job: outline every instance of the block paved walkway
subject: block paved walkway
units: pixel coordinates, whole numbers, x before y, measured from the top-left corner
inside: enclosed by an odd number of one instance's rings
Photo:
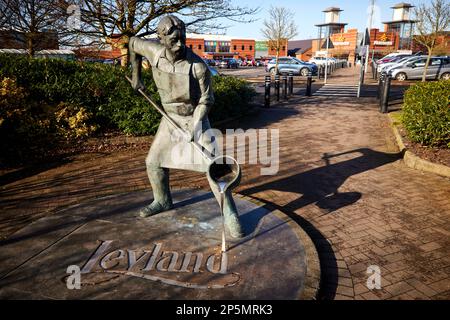
[[[315,243],[321,259],[322,277],[319,299],[450,299],[450,180],[436,175],[419,172],[404,166],[386,117],[378,112],[378,108],[372,98],[320,96],[306,98],[299,96],[250,117],[235,122],[229,127],[278,129],[280,133],[280,172],[274,176],[260,176],[260,165],[243,165],[243,181],[237,192],[258,199],[287,213],[305,228]],[[28,177],[16,180],[14,172],[1,177],[0,202],[0,235],[4,240],[15,231],[40,217],[52,214],[60,208],[90,199],[120,192],[149,188],[144,165],[146,149],[108,154],[99,154],[86,160],[82,155],[70,163],[51,166],[40,172],[27,172]],[[200,188],[208,187],[204,175],[189,172],[175,171],[171,178],[171,186],[175,189],[187,184]],[[338,70],[330,80],[331,84],[356,84],[358,68]],[[368,266],[378,266],[381,271],[381,290],[369,290],[366,285]]]

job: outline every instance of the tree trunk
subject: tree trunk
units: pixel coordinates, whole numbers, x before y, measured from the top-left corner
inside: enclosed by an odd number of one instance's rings
[[[278,66],[279,64],[280,46],[280,39],[277,39],[277,45],[276,50],[277,48],[276,55],[276,65],[275,70],[276,68],[276,74],[279,74]]]
[[[28,34],[27,33],[26,38],[27,43],[26,43],[28,55],[32,58],[34,56],[35,50],[34,45],[33,36],[32,34]]]
[[[427,72],[429,65],[429,64],[431,60],[432,53],[432,49],[430,48],[428,48],[428,53],[427,60],[425,65],[423,74],[422,78],[422,82],[426,82],[426,78]]]

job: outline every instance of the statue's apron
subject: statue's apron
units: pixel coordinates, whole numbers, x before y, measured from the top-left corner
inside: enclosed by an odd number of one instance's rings
[[[185,67],[181,72],[169,73],[158,68],[158,64],[159,58],[163,51],[156,56],[156,62],[152,69],[154,79],[160,95],[162,104],[168,116],[184,130],[191,131],[193,119],[193,114],[198,102],[197,97],[191,95],[198,94],[199,90],[191,90],[192,72],[192,64],[187,62]],[[208,162],[192,144],[185,141],[174,127],[166,120],[162,118],[157,132],[147,157],[147,165],[159,167],[206,172],[208,166]],[[216,145],[211,132],[205,132],[211,128],[207,116],[202,122],[202,127],[196,140],[201,145],[210,152],[215,151]]]

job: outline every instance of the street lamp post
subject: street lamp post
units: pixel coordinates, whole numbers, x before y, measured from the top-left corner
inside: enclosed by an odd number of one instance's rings
[[[325,71],[324,84],[327,84],[328,65],[328,58],[329,42],[330,38],[329,35],[329,31],[328,31],[326,43],[326,47],[325,64]]]
[[[371,0],[371,12],[370,17],[368,31],[370,36],[370,31],[372,27],[373,22],[374,8],[375,4],[375,0]],[[369,54],[370,42],[368,43],[366,43],[366,56],[365,63],[366,61],[365,68],[365,73],[367,73],[368,69]]]

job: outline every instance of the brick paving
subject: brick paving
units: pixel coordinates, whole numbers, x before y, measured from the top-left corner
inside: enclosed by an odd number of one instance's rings
[[[450,299],[450,180],[436,175],[414,171],[403,164],[386,116],[378,113],[374,98],[331,97],[321,95],[308,98],[299,96],[230,125],[235,127],[280,129],[280,171],[276,176],[260,177],[260,165],[243,165],[243,182],[237,192],[262,201],[287,213],[305,229],[314,241],[320,256],[322,273],[320,299]],[[149,188],[144,165],[145,151],[128,151],[111,154],[98,154],[87,159],[81,156],[69,163],[51,166],[40,172],[30,173],[28,177],[16,180],[13,173],[3,177],[0,193],[0,236],[4,239],[23,226],[66,206],[106,195]],[[208,185],[203,175],[190,172],[174,171],[171,177],[172,188],[179,188],[188,182],[190,186],[204,188]],[[358,68],[338,70],[330,80],[331,84],[355,84]],[[367,268],[372,265],[380,266],[382,290],[369,290],[366,285],[368,277]]]

